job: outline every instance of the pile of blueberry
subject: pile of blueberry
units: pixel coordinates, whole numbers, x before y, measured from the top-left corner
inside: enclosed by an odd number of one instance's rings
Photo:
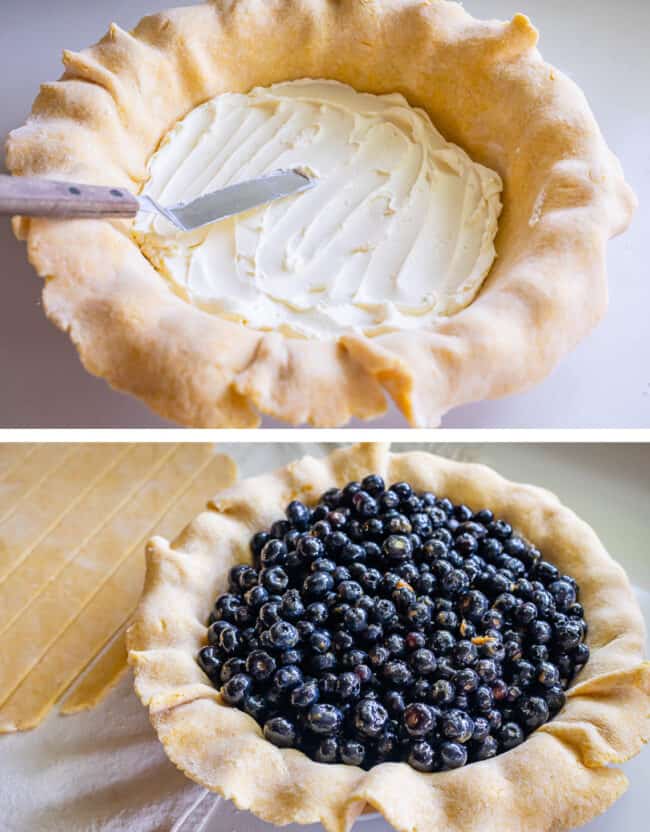
[[[565,702],[564,690],[589,657],[584,616],[575,579],[563,574],[487,508],[476,512],[430,493],[416,493],[406,481],[387,487],[381,477],[372,474],[362,481],[326,491],[313,509],[296,500],[287,507],[285,518],[251,538],[253,565],[237,565],[230,571],[228,592],[218,597],[209,620],[208,643],[197,656],[200,665],[227,703],[245,711],[262,725],[265,738],[278,746],[299,748],[316,761],[370,767],[383,761],[405,761],[419,771],[446,770],[489,758],[516,746],[559,711]]]

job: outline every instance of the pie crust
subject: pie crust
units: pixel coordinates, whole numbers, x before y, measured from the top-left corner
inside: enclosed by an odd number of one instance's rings
[[[573,82],[542,60],[536,48],[537,32],[521,13],[508,22],[475,20],[459,4],[440,0],[214,0],[199,6],[175,9],[143,19],[131,34],[113,25],[101,43],[78,53],[64,52],[65,73],[60,81],[43,85],[27,123],[9,136],[7,162],[12,173],[139,188],[146,178],[148,159],[168,130],[194,107],[224,91],[244,91],[290,79],[328,77],[372,93],[402,92],[412,105],[424,107],[446,139],[462,146],[474,160],[498,172],[504,181],[504,206],[496,243],[498,257],[477,299],[466,309],[406,336],[398,331],[371,338],[351,333],[334,340],[295,339],[276,332],[259,332],[199,310],[177,296],[144,257],[129,235],[131,223],[124,220],[14,220],[15,234],[27,241],[29,259],[45,281],[44,307],[51,320],[70,334],[88,371],[137,396],[162,415],[186,425],[254,427],[262,412],[294,424],[340,426],[353,417],[372,419],[386,411],[388,393],[413,426],[435,426],[447,409],[467,402],[515,393],[539,382],[603,315],[606,305],[605,242],[627,226],[636,202],[616,159],[606,146],[584,96]]]
[[[247,479],[213,497],[209,510],[198,516],[172,545],[158,536],[148,544],[145,588],[141,604],[128,632],[129,660],[135,672],[135,687],[171,760],[189,777],[275,825],[321,822],[328,832],[344,832],[367,805],[379,811],[398,832],[441,828],[449,832],[502,832],[556,830],[577,827],[608,808],[627,788],[626,775],[609,764],[623,762],[637,753],[650,736],[650,663],[643,661],[645,627],[627,577],[602,546],[595,533],[552,494],[536,487],[509,482],[486,466],[455,462],[420,451],[392,455],[386,446],[371,444],[337,450],[324,459],[304,458],[273,473]],[[206,619],[216,596],[224,590],[231,565],[251,559],[248,544],[251,535],[281,516],[288,502],[297,498],[312,503],[326,488],[362,478],[369,473],[379,473],[389,482],[402,480],[474,507],[489,507],[537,545],[549,559],[578,580],[589,626],[591,658],[567,692],[567,703],[560,713],[516,748],[491,759],[445,773],[423,774],[404,763],[381,763],[367,772],[354,767],[316,763],[296,749],[280,749],[265,740],[257,723],[242,711],[226,706],[195,660],[206,638]]]

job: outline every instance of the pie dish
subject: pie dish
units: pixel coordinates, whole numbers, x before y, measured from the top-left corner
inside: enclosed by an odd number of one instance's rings
[[[152,266],[131,236],[132,224],[125,221],[64,221],[15,219],[15,232],[27,242],[30,261],[45,280],[44,307],[50,319],[70,334],[87,369],[146,401],[156,412],[185,425],[254,427],[262,412],[294,424],[340,426],[353,417],[371,419],[384,412],[390,395],[412,426],[435,426],[447,409],[466,402],[509,394],[538,383],[602,316],[606,307],[605,242],[628,224],[635,202],[617,161],[606,146],[582,93],[569,79],[544,62],[536,49],[537,33],[523,14],[506,23],[475,20],[456,3],[404,1],[328,3],[323,0],[243,0],[235,4],[218,1],[146,17],[130,34],[113,25],[101,43],[79,53],[64,52],[65,73],[60,81],[43,85],[27,124],[9,137],[7,163],[12,173],[140,188],[147,179],[149,158],[178,120],[222,92],[241,93],[296,79],[331,79],[372,94],[402,94],[412,106],[424,108],[444,137],[501,177],[504,188],[494,264],[476,299],[464,308],[410,332],[390,331],[370,336],[354,329],[330,338],[295,338],[279,330],[264,331],[211,314],[180,296]]]
[[[538,488],[509,482],[485,466],[454,462],[419,451],[393,455],[384,445],[365,445],[335,451],[323,460],[306,457],[272,474],[252,478],[219,493],[173,544],[156,537],[147,548],[147,574],[142,602],[128,633],[129,661],[134,670],[136,692],[149,709],[152,723],[171,760],[190,778],[234,801],[237,806],[275,824],[321,822],[328,832],[347,830],[366,807],[378,810],[398,832],[436,827],[451,830],[569,829],[601,813],[626,790],[626,776],[609,764],[622,762],[637,754],[649,735],[650,666],[643,658],[645,632],[640,612],[624,572],[609,556],[592,530],[549,493]],[[230,567],[250,559],[248,544],[252,534],[271,525],[293,499],[313,506],[321,492],[370,475],[378,474],[388,482],[406,481],[419,491],[426,491],[472,507],[487,506],[578,581],[589,630],[586,638],[592,655],[567,690],[566,703],[557,715],[508,752],[453,770],[424,773],[402,762],[381,763],[365,771],[357,766],[319,763],[294,748],[280,748],[268,741],[252,717],[228,705],[196,662],[197,653],[206,644],[206,622],[215,597],[226,589]]]

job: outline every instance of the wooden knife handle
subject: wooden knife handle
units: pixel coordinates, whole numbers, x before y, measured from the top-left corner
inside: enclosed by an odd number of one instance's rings
[[[17,215],[37,217],[83,218],[112,216],[119,217],[130,217],[135,216],[139,208],[138,200],[126,189],[118,187],[105,187],[16,176],[0,175],[0,215]]]

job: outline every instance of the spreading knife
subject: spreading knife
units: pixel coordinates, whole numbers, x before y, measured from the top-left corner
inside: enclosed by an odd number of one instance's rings
[[[16,176],[0,175],[0,215],[69,218],[134,217],[140,212],[155,213],[165,218],[181,231],[189,231],[308,189],[315,185],[315,181],[298,169],[277,170],[261,177],[240,182],[198,197],[188,202],[171,205],[162,205],[147,194],[138,196],[121,187],[107,187]]]

